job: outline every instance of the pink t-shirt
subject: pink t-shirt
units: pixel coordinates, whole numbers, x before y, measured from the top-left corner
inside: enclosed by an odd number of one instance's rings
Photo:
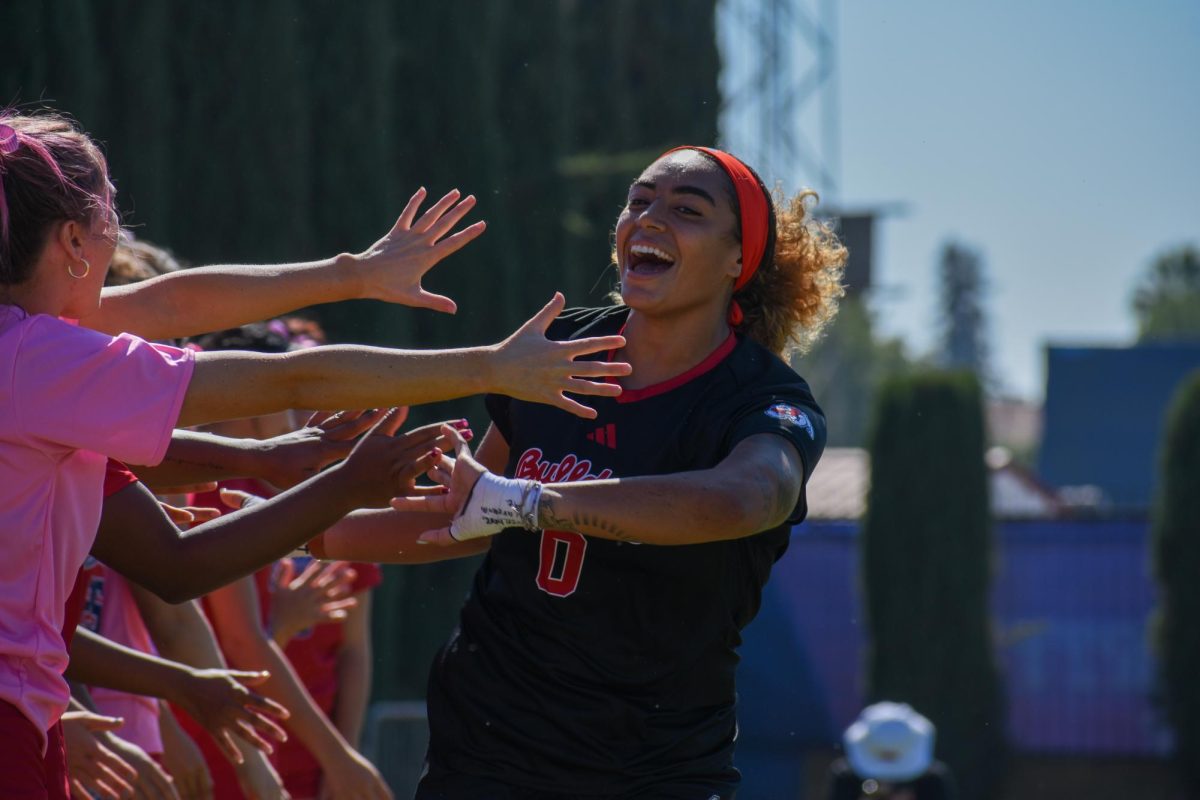
[[[0,305],[0,555],[0,699],[15,705],[43,732],[61,716],[69,697],[63,674],[68,660],[61,633],[65,601],[96,534],[101,511],[106,455],[134,464],[156,464],[165,454],[195,364],[191,351],[149,343],[132,335],[108,336],[47,315],[27,315],[16,307]]]

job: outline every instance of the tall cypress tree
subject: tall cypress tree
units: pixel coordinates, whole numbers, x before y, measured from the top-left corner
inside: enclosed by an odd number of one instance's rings
[[[988,604],[991,548],[981,389],[971,374],[930,372],[887,379],[880,389],[869,445],[871,454],[871,485],[861,544],[862,581],[869,628],[867,675],[869,699],[908,702],[937,725],[937,752],[955,773],[966,799],[996,797],[1003,761],[1003,714],[1000,685],[993,654]]]
[[[1200,796],[1200,683],[1196,682],[1200,671],[1200,572],[1200,459],[1200,371],[1196,371],[1178,389],[1170,407],[1161,442],[1159,484],[1152,522],[1153,564],[1161,592],[1153,628],[1158,653],[1162,697],[1167,719],[1175,734],[1176,758],[1189,796]]]

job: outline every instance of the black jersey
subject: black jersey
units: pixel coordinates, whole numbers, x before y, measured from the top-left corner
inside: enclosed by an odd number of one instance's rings
[[[446,769],[522,786],[586,796],[623,796],[661,784],[694,780],[731,784],[739,779],[731,763],[736,731],[734,677],[741,629],[756,615],[770,568],[787,548],[790,523],[746,538],[695,545],[659,546],[604,540],[570,532],[508,529],[495,536],[462,611],[460,624],[434,663],[429,684],[430,760]],[[591,421],[549,406],[489,395],[487,409],[511,449],[505,474],[551,482],[673,473],[716,466],[740,440],[758,433],[780,434],[796,447],[810,476],[825,442],[824,419],[805,382],[781,360],[756,343],[733,335],[695,369],[660,385],[625,391],[620,398],[587,397],[600,416]],[[629,312],[623,307],[566,311],[550,328],[549,338],[569,339],[618,333]],[[788,523],[801,522],[806,511],[804,490]]]

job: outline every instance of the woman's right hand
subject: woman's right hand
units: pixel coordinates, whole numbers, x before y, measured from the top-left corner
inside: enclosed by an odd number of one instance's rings
[[[625,346],[625,339],[618,335],[595,337],[569,341],[553,341],[546,338],[546,331],[565,306],[564,296],[557,292],[546,306],[501,343],[493,347],[496,357],[494,379],[495,391],[519,399],[552,405],[584,418],[595,419],[597,411],[565,396],[564,392],[583,395],[614,397],[622,393],[619,384],[592,380],[629,375],[633,369],[627,362],[577,361],[580,356],[619,349]]]

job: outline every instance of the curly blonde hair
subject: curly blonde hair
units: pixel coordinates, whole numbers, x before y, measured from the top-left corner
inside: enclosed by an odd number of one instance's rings
[[[819,200],[815,191],[805,190],[787,199],[778,191],[773,196],[775,234],[754,277],[735,296],[744,313],[744,320],[737,330],[785,359],[796,353],[804,353],[819,339],[824,329],[837,313],[838,302],[845,292],[841,282],[848,251],[827,223],[810,218],[809,210]]]

